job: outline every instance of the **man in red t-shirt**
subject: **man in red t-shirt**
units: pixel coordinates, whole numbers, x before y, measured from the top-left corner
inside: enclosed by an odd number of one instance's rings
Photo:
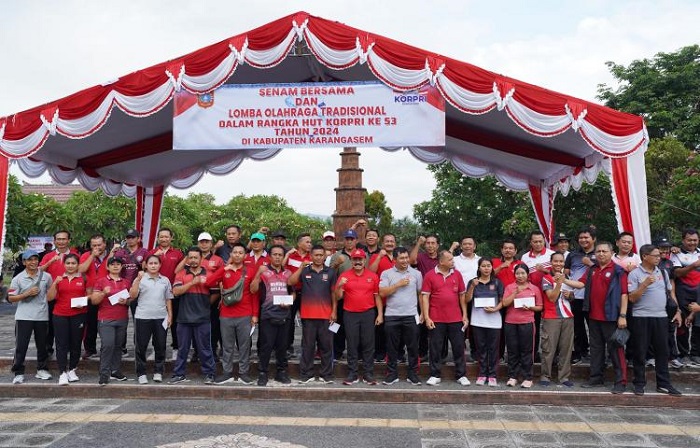
[[[617,328],[627,328],[628,289],[627,274],[625,270],[612,262],[613,249],[612,244],[605,242],[597,242],[595,253],[597,264],[590,268],[588,272],[584,277],[586,286],[583,309],[589,313],[590,363],[590,377],[588,382],[583,384],[583,388],[600,387],[604,385],[605,354],[607,348],[615,373],[615,383],[611,393],[616,394],[625,393],[627,381],[627,371],[624,348],[610,342],[611,337]]]
[[[345,331],[347,342],[347,357],[349,374],[342,384],[351,385],[358,382],[358,347],[362,353],[364,370],[363,381],[370,385],[377,385],[373,375],[375,340],[375,327],[383,322],[383,304],[379,294],[379,276],[365,268],[366,258],[365,252],[360,249],[354,249],[350,255],[352,268],[340,275],[335,287],[334,306],[337,310],[337,302],[342,299]],[[332,321],[336,319],[337,312],[331,316]]]
[[[311,237],[309,233],[298,234],[296,247],[286,252],[284,262],[285,269],[289,270],[293,274],[302,268],[306,264],[311,263],[311,255],[310,253],[312,245]],[[300,284],[295,285],[296,299],[291,308],[291,318],[295,321],[288,327],[288,345],[287,349],[288,355],[288,359],[295,357],[293,345],[296,325],[296,317],[300,307],[302,290]]]
[[[430,332],[430,368],[431,376],[425,383],[432,386],[441,383],[442,348],[447,338],[452,346],[456,379],[460,385],[466,386],[471,384],[466,377],[465,350],[464,333],[468,325],[467,310],[465,298],[466,287],[461,274],[454,269],[454,261],[453,256],[448,250],[442,250],[438,256],[438,264],[436,268],[426,273],[423,282],[421,293],[422,312],[425,324]]]

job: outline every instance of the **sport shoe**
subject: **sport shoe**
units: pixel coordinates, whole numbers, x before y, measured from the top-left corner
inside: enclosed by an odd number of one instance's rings
[[[643,396],[645,393],[644,387],[640,386],[634,386],[633,393],[634,391],[634,395],[641,396]]]
[[[672,368],[679,369],[681,369],[684,365],[678,358],[674,359],[669,362],[669,366]]]
[[[667,394],[673,396],[680,396],[683,394],[682,393],[669,384],[668,386],[664,387],[657,387],[656,390],[659,393]]]
[[[488,378],[488,386],[491,387],[497,387],[498,385],[497,379],[494,377],[490,377],[492,378]]]
[[[221,385],[229,383],[233,383],[235,380],[232,374],[230,373],[223,373],[223,374],[216,378],[214,382],[218,385]]]
[[[163,380],[162,374],[160,373],[154,373],[153,376],[153,381],[159,383],[161,383]]]
[[[377,382],[372,375],[366,374],[363,377],[363,382],[368,385],[375,386],[373,385],[377,385]]]
[[[626,385],[625,385],[621,383],[616,383],[613,387],[611,391],[612,394],[623,394],[626,390]]]
[[[398,375],[394,374],[392,375],[387,375],[383,381],[382,383],[385,385],[391,385],[397,383],[399,380]]]
[[[407,379],[407,382],[411,384],[411,385],[418,386],[422,384],[420,379],[416,373],[414,372],[409,372]]]
[[[59,377],[58,384],[60,386],[64,386],[69,384],[69,380],[68,375],[66,372],[62,372]]]
[[[75,368],[67,372],[67,377],[69,382],[75,382],[79,381],[79,377],[77,376]]]
[[[125,381],[128,379],[123,373],[116,371],[118,372],[112,372],[110,376],[110,379],[113,379],[119,381]]]
[[[278,372],[275,376],[275,381],[276,381],[283,384],[291,384],[291,380],[287,373],[283,371],[282,372]]]
[[[15,375],[13,379],[12,384],[23,384],[24,382],[24,375],[22,374],[17,374],[19,375]]]
[[[319,377],[318,381],[322,383],[323,384],[333,384],[334,382],[334,380],[330,378],[326,377]]]
[[[513,378],[509,378],[507,382],[506,381],[506,386],[511,387],[516,387],[518,382],[517,383],[517,379]]]
[[[344,385],[352,385],[358,383],[359,381],[358,377],[355,375],[349,375],[343,382]]]
[[[178,375],[174,374],[171,378],[169,382],[171,384],[176,384],[185,382],[189,381],[186,377],[185,375]]]
[[[41,369],[43,370],[38,370],[36,374],[35,373],[35,378],[43,380],[48,380],[52,379],[52,375],[46,370]]]
[[[299,381],[300,384],[308,384],[315,381],[315,378],[313,377],[309,377],[305,378],[301,377]]]
[[[689,366],[691,367],[700,368],[700,356],[690,356],[690,361]]]
[[[172,361],[176,361],[178,358],[178,353],[177,349],[174,349],[172,353],[171,358]]]
[[[213,374],[209,374],[208,376],[207,374],[204,380],[204,384],[209,385],[211,385],[215,383],[215,378]]]
[[[476,385],[481,386],[485,385],[487,380],[487,378],[482,376],[483,377],[478,377],[475,383]]]
[[[551,382],[548,380],[540,380],[539,383],[540,386],[546,387],[550,386]]]
[[[138,378],[138,383],[143,385],[144,384],[148,384],[148,380],[146,375],[145,374],[143,375],[139,375]]]
[[[574,386],[574,384],[573,382],[569,380],[566,380],[561,383],[564,387],[570,388]]]
[[[521,384],[521,388],[531,388],[533,384],[533,381],[529,380],[524,380]]]
[[[238,379],[238,382],[243,384],[246,385],[251,385],[254,383],[253,381],[248,374],[241,374]]]
[[[441,383],[441,379],[442,378],[438,377],[431,376],[426,382],[427,385],[431,386],[435,386]]]
[[[645,365],[647,367],[655,367],[655,359],[653,358],[649,358],[651,359],[646,360]]]
[[[258,386],[266,386],[268,382],[268,377],[266,373],[261,372],[260,374],[259,372],[257,383]]]
[[[457,382],[462,386],[469,386],[471,383],[466,376],[463,376],[459,378],[458,377]]]
[[[591,381],[581,384],[581,387],[584,388],[593,388],[604,387],[604,383],[601,381]]]
[[[98,383],[101,386],[106,386],[109,382],[109,376],[105,375],[100,375]]]

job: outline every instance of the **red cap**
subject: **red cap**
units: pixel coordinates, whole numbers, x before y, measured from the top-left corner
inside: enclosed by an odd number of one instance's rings
[[[351,258],[366,258],[366,256],[365,252],[361,249],[356,249],[350,254]]]

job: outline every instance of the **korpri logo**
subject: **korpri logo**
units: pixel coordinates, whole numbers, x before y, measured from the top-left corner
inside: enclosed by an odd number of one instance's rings
[[[405,105],[409,105],[423,103],[428,101],[428,94],[411,93],[406,94],[395,95],[394,100],[395,103],[400,103]]]

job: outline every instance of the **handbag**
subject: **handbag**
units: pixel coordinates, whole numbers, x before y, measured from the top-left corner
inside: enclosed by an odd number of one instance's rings
[[[222,301],[226,306],[230,306],[240,302],[243,296],[243,286],[245,281],[246,271],[244,267],[241,277],[232,288],[222,290]]]
[[[615,346],[620,347],[624,347],[628,341],[630,336],[630,331],[626,328],[616,328],[616,329],[608,341]]]
[[[666,296],[666,304],[665,308],[668,319],[671,320],[674,318],[678,310],[678,305],[675,300],[672,299],[669,288],[669,281],[667,277],[667,272],[664,270],[662,270],[662,276],[664,280]]]

